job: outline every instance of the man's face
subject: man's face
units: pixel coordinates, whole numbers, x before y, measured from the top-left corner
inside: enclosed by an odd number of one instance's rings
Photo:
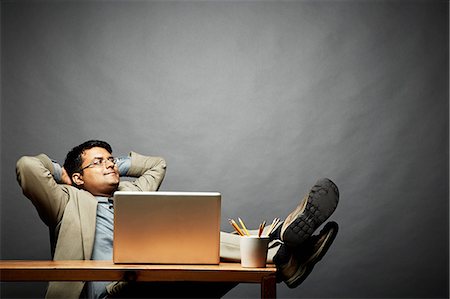
[[[111,196],[117,189],[120,179],[117,165],[111,161],[113,157],[105,148],[96,147],[86,150],[82,154],[82,167],[83,171],[77,175],[76,173],[72,178],[76,184],[77,184],[87,191],[96,196]]]

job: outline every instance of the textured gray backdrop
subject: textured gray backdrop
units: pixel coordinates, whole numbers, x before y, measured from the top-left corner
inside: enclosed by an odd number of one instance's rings
[[[310,1],[77,1],[2,1],[1,12],[2,91],[1,112],[1,259],[50,259],[48,233],[31,204],[23,195],[15,179],[15,162],[20,156],[44,152],[61,162],[70,148],[90,138],[105,139],[113,145],[116,154],[126,154],[129,150],[166,157],[169,167],[162,190],[190,190],[219,191],[223,193],[222,230],[230,230],[227,217],[242,217],[254,228],[261,220],[287,216],[318,177],[330,177],[341,189],[341,201],[332,219],[339,223],[340,231],[331,249],[303,284],[292,291],[283,284],[278,285],[278,297],[448,297],[448,25],[448,1]],[[2,283],[2,297],[42,297],[45,287],[43,283]],[[260,289],[255,285],[239,285],[226,297],[258,297]]]

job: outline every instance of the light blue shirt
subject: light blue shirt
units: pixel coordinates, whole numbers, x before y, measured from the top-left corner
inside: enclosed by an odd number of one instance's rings
[[[98,201],[97,209],[96,226],[93,250],[91,260],[112,260],[113,248],[113,230],[114,214],[113,199],[105,197],[96,197]],[[87,282],[87,298],[107,298],[106,286],[112,282],[106,281],[101,281],[97,282]]]

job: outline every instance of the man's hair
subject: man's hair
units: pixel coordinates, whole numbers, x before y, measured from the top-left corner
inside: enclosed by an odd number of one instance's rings
[[[89,140],[73,148],[67,155],[64,162],[64,167],[69,177],[71,178],[73,174],[78,172],[82,172],[82,155],[84,151],[96,147],[105,148],[111,155],[112,149],[110,145],[106,142],[98,140]]]

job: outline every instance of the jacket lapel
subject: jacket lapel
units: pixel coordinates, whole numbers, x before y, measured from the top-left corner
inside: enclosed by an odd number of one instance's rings
[[[92,255],[95,233],[96,225],[97,203],[98,203],[94,196],[87,192],[83,191],[82,194],[84,195],[82,199],[80,195],[80,199],[78,203],[80,219],[80,223],[82,238],[84,257],[85,260],[90,260]]]

